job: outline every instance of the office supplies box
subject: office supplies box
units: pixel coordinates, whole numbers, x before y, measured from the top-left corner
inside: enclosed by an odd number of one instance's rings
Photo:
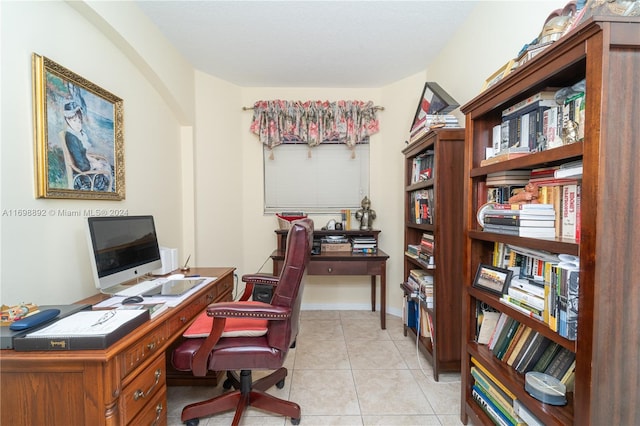
[[[120,310],[114,309],[110,310],[81,311],[61,319],[43,328],[14,339],[13,343],[15,351],[57,351],[103,349],[107,348],[151,318],[148,310]]]
[[[10,326],[0,326],[0,349],[13,349],[13,342],[15,338],[18,338],[47,326],[56,320],[58,320],[80,311],[91,308],[91,304],[71,304],[67,305],[41,305],[37,307],[39,312],[49,309],[56,309],[60,310],[60,314],[53,320],[36,327],[28,329],[17,331],[10,330]]]

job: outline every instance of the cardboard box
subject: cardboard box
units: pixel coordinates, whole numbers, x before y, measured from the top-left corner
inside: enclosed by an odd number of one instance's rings
[[[322,243],[321,246],[321,251],[324,252],[351,252],[352,248],[351,243]]]

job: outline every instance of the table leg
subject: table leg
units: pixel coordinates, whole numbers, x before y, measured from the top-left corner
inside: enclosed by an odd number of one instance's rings
[[[381,307],[380,311],[381,317],[381,329],[386,329],[386,262],[382,262],[382,268],[380,277],[381,289]]]
[[[372,312],[375,312],[376,292],[376,277],[375,275],[371,275],[371,308]]]

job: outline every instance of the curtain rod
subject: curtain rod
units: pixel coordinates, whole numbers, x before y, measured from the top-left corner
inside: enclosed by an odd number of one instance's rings
[[[253,107],[247,107],[243,106],[242,109],[243,111],[252,110],[255,108]],[[384,111],[384,107],[380,106],[374,106],[373,108],[376,110],[380,110]]]

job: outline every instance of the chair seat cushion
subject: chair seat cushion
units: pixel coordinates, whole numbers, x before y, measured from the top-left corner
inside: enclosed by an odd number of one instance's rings
[[[226,318],[225,327],[221,337],[252,337],[265,335],[267,331],[268,320],[247,318]],[[211,331],[214,318],[208,316],[206,310],[201,313],[187,330],[182,335],[187,338],[198,338],[207,337]],[[254,304],[262,304],[262,302],[245,301],[241,303]]]

